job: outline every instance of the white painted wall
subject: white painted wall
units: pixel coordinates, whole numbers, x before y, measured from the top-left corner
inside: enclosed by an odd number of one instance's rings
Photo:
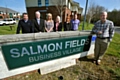
[[[38,5],[38,0],[25,0],[26,6],[27,7],[37,7]]]
[[[38,0],[25,0],[26,4],[26,7],[38,7]],[[61,4],[60,0],[49,0],[49,6],[52,6]],[[63,5],[67,5],[68,1],[69,0],[62,0]],[[41,0],[41,6],[45,6],[45,0]]]
[[[49,0],[49,4],[50,6],[59,5],[62,3],[62,4],[63,5],[67,5],[67,0],[62,0],[62,1],[61,3],[61,0]]]
[[[69,1],[68,6],[68,8],[71,9],[71,3]]]
[[[78,7],[76,6],[72,6],[72,11],[77,11],[78,13]]]

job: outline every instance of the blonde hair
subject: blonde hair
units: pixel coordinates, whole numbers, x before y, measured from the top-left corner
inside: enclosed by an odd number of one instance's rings
[[[50,17],[51,17],[50,21],[51,19],[52,21],[52,15],[53,14],[49,13],[47,15],[47,21],[49,16]]]

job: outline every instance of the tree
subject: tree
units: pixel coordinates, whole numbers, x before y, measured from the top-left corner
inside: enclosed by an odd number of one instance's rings
[[[93,20],[93,22],[99,19],[100,12],[103,11],[107,11],[107,9],[106,9],[102,6],[100,6],[96,4],[93,2],[91,2],[89,6],[87,14],[87,18],[88,24],[92,22],[90,21]]]
[[[110,12],[108,12],[108,19],[114,22],[114,25],[119,26],[120,26],[120,21],[119,23],[120,19],[120,10],[115,9]]]
[[[96,6],[95,3],[91,3],[88,9],[87,16],[88,23],[90,23],[92,18],[93,18],[94,15],[96,10]]]
[[[65,4],[65,0],[51,0],[52,2],[56,7],[59,14],[61,18],[61,22],[63,18],[62,17],[65,10],[65,6],[66,8]]]

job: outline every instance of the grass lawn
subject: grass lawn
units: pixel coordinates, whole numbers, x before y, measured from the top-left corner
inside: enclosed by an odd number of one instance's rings
[[[77,60],[77,65],[64,69],[51,73],[45,75],[41,75],[36,71],[30,72],[23,74],[15,76],[8,78],[6,79],[9,80],[59,80],[58,77],[63,76],[64,79],[62,80],[120,80],[120,34],[116,33],[115,33],[114,37],[103,59],[102,64],[98,66],[98,65],[93,64],[90,60],[92,59],[91,56],[90,56],[83,58],[79,59],[81,60]],[[9,26],[0,26],[0,32],[1,36],[3,34],[15,34],[16,32],[16,26],[14,30],[10,30]],[[83,29],[87,30],[91,30],[93,26],[93,24],[90,24],[89,27],[86,27]],[[82,30],[82,24],[81,22],[79,29],[80,30]]]
[[[13,26],[14,26],[12,31],[10,28],[11,25],[5,25],[6,26],[0,26],[0,35],[2,35],[13,34],[17,33],[16,32],[17,25],[12,25]]]
[[[10,25],[6,25],[4,26],[0,26],[0,35],[15,34],[16,34],[16,31],[17,25],[12,25],[14,26],[12,31],[10,28]],[[84,30],[92,30],[93,24],[89,24],[88,28],[87,26],[86,28],[87,24],[85,24]],[[82,26],[83,22],[82,21],[79,27],[80,32],[82,30]]]

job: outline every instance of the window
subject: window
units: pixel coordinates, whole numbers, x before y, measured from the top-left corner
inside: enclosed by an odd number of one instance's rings
[[[38,6],[40,7],[42,5],[41,0],[38,0]]]
[[[49,6],[49,0],[45,0],[45,6]]]

